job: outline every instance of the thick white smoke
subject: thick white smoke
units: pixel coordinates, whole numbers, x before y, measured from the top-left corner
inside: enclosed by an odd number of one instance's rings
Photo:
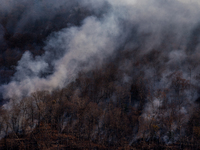
[[[47,40],[46,51],[43,56],[39,56],[33,59],[30,53],[26,52],[18,64],[16,73],[11,82],[7,85],[3,85],[2,87],[4,98],[8,98],[14,96],[22,97],[23,96],[39,90],[52,90],[56,88],[61,88],[74,79],[79,71],[85,69],[92,69],[94,63],[90,57],[97,57],[101,61],[109,57],[124,41],[126,36],[128,36],[123,34],[136,34],[134,33],[128,33],[131,26],[137,26],[138,35],[151,33],[151,36],[144,40],[143,48],[144,52],[157,47],[162,43],[165,32],[169,32],[173,37],[174,42],[177,43],[182,41],[187,42],[189,34],[198,21],[197,19],[199,14],[198,7],[191,7],[177,1],[173,2],[168,2],[153,0],[132,1],[128,0],[124,1],[102,0],[95,1],[91,0],[84,0],[78,4],[94,9],[102,9],[102,6],[106,3],[110,7],[108,12],[101,18],[89,17],[84,20],[81,27],[73,27],[64,29],[55,34]],[[48,15],[47,12],[44,12],[43,8],[46,4],[48,10],[57,9],[64,4],[68,6],[72,5],[67,1],[60,1],[54,5],[55,1],[39,1],[31,2],[20,2],[25,4],[30,8],[26,10],[27,12],[18,23],[17,28],[30,19],[36,19],[44,15]],[[40,78],[39,74],[47,70],[50,57],[54,56],[54,52],[57,55],[62,54],[57,59],[53,58],[51,64],[53,64],[54,70],[53,74],[45,78]],[[11,6],[6,2],[2,2],[5,6],[14,8],[15,6],[13,2]],[[79,64],[88,62],[84,68],[80,68]],[[124,27],[122,23],[127,23],[129,26]],[[129,41],[134,43],[136,41]],[[35,4],[29,7],[33,3]]]
[[[63,0],[58,2],[53,0],[49,1],[19,1],[27,7],[27,8],[18,23],[15,30],[20,30],[25,24],[31,20],[41,19],[45,16],[51,18],[56,12],[47,13],[53,9],[58,9],[62,6],[70,7],[72,5],[77,5],[88,9],[95,13],[82,21],[81,25],[65,28],[57,32],[50,35],[46,41],[45,52],[42,56],[38,56],[34,58],[30,52],[24,53],[16,68],[16,72],[11,82],[0,87],[4,97],[5,98],[20,97],[27,96],[36,91],[45,90],[51,91],[58,88],[62,88],[75,79],[80,71],[88,71],[108,60],[114,54],[118,52],[120,48],[124,49],[134,49],[136,46],[140,48],[139,55],[142,59],[143,55],[154,49],[158,49],[162,56],[168,59],[165,63],[162,58],[157,58],[158,62],[147,68],[140,68],[146,73],[146,78],[150,80],[154,75],[156,67],[161,69],[157,71],[164,70],[161,74],[161,78],[151,89],[170,88],[171,84],[168,81],[168,75],[175,71],[183,72],[183,77],[191,82],[195,84],[195,77],[198,73],[199,65],[194,66],[193,64],[198,64],[200,59],[199,52],[200,48],[198,42],[194,44],[190,41],[196,37],[195,32],[199,27],[200,6],[197,1],[175,0],[172,1],[168,0],[86,0],[71,2]],[[159,107],[163,107],[163,101],[159,98],[152,98],[154,99],[146,104],[142,117],[147,120],[154,118],[161,118]],[[174,108],[179,113],[189,117],[190,108],[186,106],[189,102],[192,105],[195,96],[191,96],[190,92],[186,92],[186,101],[180,107]],[[7,1],[1,0],[6,11],[14,9],[16,4],[13,2],[11,6]],[[167,117],[170,112],[162,112],[162,116]],[[192,75],[188,73],[188,68],[192,68]],[[41,74],[48,74],[50,70],[50,74],[42,78]],[[100,12],[102,12],[101,17],[95,15]],[[188,117],[182,122],[187,122]],[[126,76],[128,81],[131,77]],[[127,68],[128,71],[133,68]]]
[[[14,77],[15,80],[11,82],[7,85],[2,86],[4,90],[4,97],[10,97],[14,96],[21,97],[25,95],[28,95],[33,92],[40,90],[48,90],[50,91],[57,88],[61,88],[74,79],[79,71],[84,69],[88,70],[95,66],[93,62],[89,62],[87,66],[80,68],[81,63],[87,62],[93,57],[97,56],[99,63],[112,54],[115,49],[116,49],[118,44],[115,39],[122,33],[119,28],[116,18],[111,14],[104,18],[100,21],[93,17],[89,17],[85,19],[81,27],[74,27],[60,31],[54,38],[49,40],[49,42],[46,47],[46,48],[50,47],[58,51],[59,54],[59,49],[63,49],[61,50],[64,51],[64,55],[53,63],[55,69],[53,74],[46,78],[42,78],[38,77],[39,73],[43,72],[49,66],[45,61],[45,57],[48,57],[51,52],[47,50],[47,52],[42,56],[38,56],[34,60],[29,52],[25,53],[22,58],[19,62],[17,67],[17,71]]]

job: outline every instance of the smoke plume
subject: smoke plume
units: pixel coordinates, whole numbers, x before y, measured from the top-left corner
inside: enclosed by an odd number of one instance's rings
[[[199,31],[200,27],[199,22],[200,6],[197,0],[192,2],[180,0],[104,0],[92,0],[72,1],[66,0],[56,1],[52,0],[36,1],[26,1],[22,0],[14,1],[1,0],[1,5],[0,7],[1,13],[8,14],[12,12],[19,16],[17,21],[12,22],[8,22],[5,28],[13,34],[34,31],[38,34],[35,28],[30,31],[29,26],[37,23],[42,26],[41,20],[48,20],[52,25],[58,27],[53,31],[46,29],[48,33],[46,37],[42,38],[44,52],[42,55],[34,56],[27,50],[18,62],[15,73],[10,82],[1,86],[0,88],[4,98],[18,97],[20,101],[23,96],[27,96],[34,92],[42,90],[52,91],[56,89],[61,89],[76,79],[77,76],[80,71],[88,72],[98,66],[99,67],[104,63],[109,61],[115,55],[120,55],[120,52],[126,50],[131,54],[129,59],[122,58],[118,66],[124,74],[124,78],[120,82],[127,83],[136,75],[143,71],[148,82],[147,84],[152,92],[158,89],[174,88],[170,81],[173,77],[175,83],[178,73],[183,78],[190,81],[190,83],[198,87],[196,77],[200,68],[199,63],[200,57],[199,52],[200,48],[199,41]],[[146,103],[142,116],[146,120],[153,118],[160,119],[159,107],[163,107],[164,103],[162,97],[156,96]],[[175,108],[180,114],[184,114],[189,117],[191,107],[187,107],[189,102],[192,106],[199,93],[191,94],[192,88],[185,90],[182,96],[187,97],[180,107]],[[131,61],[137,62],[139,60],[145,63],[143,59],[148,54],[156,50],[160,54],[155,57],[150,58],[149,65],[138,68],[130,68]],[[62,8],[68,10],[72,9],[80,9],[68,21],[71,23],[60,23],[63,21],[55,18],[61,15],[63,19],[65,15],[70,16],[71,11],[62,12]],[[82,13],[80,8],[84,8],[86,15],[84,17],[80,17],[78,23],[76,17]],[[0,34],[5,34],[3,28],[0,24]],[[166,117],[170,112],[162,112],[162,117]],[[4,38],[0,35],[0,46]],[[183,122],[187,122],[188,118],[187,116]],[[50,22],[55,20],[61,22]],[[177,74],[171,74],[174,72],[178,72]],[[170,97],[167,102],[170,103]],[[153,78],[157,75],[157,79]]]

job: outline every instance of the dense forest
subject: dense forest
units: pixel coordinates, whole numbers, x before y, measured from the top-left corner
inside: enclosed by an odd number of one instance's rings
[[[200,56],[199,52],[200,26],[199,22],[200,8],[198,1],[166,0],[123,0],[76,0],[72,2],[68,0],[57,1],[53,0],[14,0],[0,0],[0,48],[0,149],[11,150],[17,150],[96,149],[128,149],[132,150],[141,149],[200,149]]]

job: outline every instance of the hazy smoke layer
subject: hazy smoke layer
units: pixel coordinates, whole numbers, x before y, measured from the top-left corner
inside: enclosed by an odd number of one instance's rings
[[[17,72],[13,78],[14,80],[7,85],[2,86],[4,97],[21,96],[26,95],[38,90],[52,90],[59,87],[61,88],[75,78],[77,73],[78,72],[83,69],[91,69],[94,63],[91,57],[97,57],[99,63],[110,56],[121,44],[128,44],[125,46],[135,46],[135,44],[142,46],[143,53],[158,47],[164,42],[169,42],[164,38],[167,36],[171,36],[171,38],[175,44],[179,44],[180,50],[176,52],[176,55],[184,55],[187,49],[189,38],[190,40],[192,30],[197,26],[199,13],[200,13],[198,5],[191,3],[191,5],[186,5],[178,1],[162,1],[152,0],[132,1],[128,0],[124,1],[102,0],[95,1],[91,0],[86,0],[79,2],[79,5],[98,11],[106,4],[109,8],[109,11],[104,14],[102,18],[89,17],[84,20],[81,27],[72,27],[64,29],[54,34],[48,40],[45,48],[46,52],[43,56],[38,56],[34,60],[28,51],[24,54],[17,67]],[[53,10],[58,9],[63,5],[68,6],[72,5],[72,2],[62,0],[58,3],[54,1],[25,1],[13,2],[3,1],[2,6],[6,11],[15,9],[15,8],[19,3],[27,6],[24,14],[17,24],[16,29],[26,24],[26,22],[47,16],[51,17],[55,15]],[[54,69],[52,74],[46,78],[40,78],[39,75],[47,70],[50,63]],[[166,43],[167,47],[163,53],[167,53],[172,60],[169,62],[178,61],[173,57],[178,58],[169,52],[175,49]],[[132,39],[126,43],[127,37],[131,36],[136,36],[144,39]],[[82,62],[87,64],[83,68],[79,66]],[[132,28],[136,28],[137,33],[132,32]],[[190,50],[195,52],[198,47]],[[148,36],[141,37],[141,36],[146,34]],[[43,10],[45,6],[47,10]],[[144,43],[139,43],[138,40],[142,42]]]
[[[121,50],[127,49],[134,52],[138,47],[139,49],[137,56],[133,56],[133,60],[142,59],[144,55],[153,50],[157,50],[161,53],[159,57],[154,59],[149,68],[140,68],[146,75],[148,80],[151,80],[155,72],[159,72],[163,70],[158,81],[154,85],[152,89],[166,88],[170,87],[167,76],[176,71],[182,72],[185,79],[189,79],[192,83],[197,84],[194,77],[198,74],[200,55],[198,54],[200,49],[199,42],[199,32],[200,28],[199,24],[200,6],[197,1],[189,2],[178,0],[92,0],[73,1],[63,0],[58,2],[53,0],[36,1],[22,1],[24,0],[13,1],[1,0],[2,4],[0,7],[4,12],[9,11],[15,12],[15,8],[19,7],[19,3],[25,6],[20,19],[19,19],[13,32],[17,32],[25,27],[28,22],[35,22],[35,20],[46,18],[52,18],[56,15],[57,9],[62,9],[63,6],[70,7],[72,6],[83,7],[92,13],[82,21],[80,26],[70,26],[63,29],[50,35],[46,41],[45,52],[42,56],[38,56],[34,58],[30,52],[25,52],[18,64],[13,80],[8,84],[0,86],[3,94],[4,98],[21,97],[26,96],[33,92],[40,90],[46,90],[51,91],[58,88],[62,88],[75,79],[79,71],[88,71],[100,65]],[[145,106],[143,117],[148,120],[147,113],[154,117],[159,106],[163,105],[159,98],[155,98]],[[189,108],[183,105],[180,112],[189,115]],[[194,97],[189,94],[188,101],[192,104],[197,94]],[[133,68],[124,67],[123,70],[129,70]],[[0,25],[0,33],[4,32]],[[192,74],[188,72],[188,68],[192,70]],[[167,112],[162,115],[167,115]]]

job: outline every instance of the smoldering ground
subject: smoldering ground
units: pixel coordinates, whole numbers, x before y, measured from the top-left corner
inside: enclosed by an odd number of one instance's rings
[[[63,88],[71,82],[75,80],[80,71],[87,72],[108,62],[116,55],[119,59],[118,66],[124,74],[124,79],[117,82],[120,84],[130,81],[141,72],[144,72],[145,79],[148,80],[147,86],[152,93],[158,89],[172,88],[171,77],[177,78],[172,72],[179,72],[182,78],[189,81],[198,89],[198,84],[196,77],[199,73],[199,25],[200,5],[195,1],[188,3],[178,0],[173,1],[147,0],[127,0],[123,1],[117,0],[90,0],[76,1],[72,2],[63,0],[58,2],[54,1],[20,1],[16,3],[12,1],[10,2],[2,0],[1,13],[9,14],[11,12],[20,14],[18,19],[13,22],[3,24],[4,28],[13,34],[20,32],[34,32],[36,28],[29,30],[29,25],[38,23],[43,20],[53,21],[55,16],[62,14],[61,19],[57,18],[57,22],[53,22],[51,26],[60,26],[54,30],[48,30],[47,36],[40,39],[46,44],[42,45],[45,52],[40,56],[33,57],[30,52],[25,52],[16,67],[16,72],[9,83],[1,86],[1,91],[5,99],[6,98],[18,97],[19,102],[22,97],[27,96],[34,92],[42,90],[52,91],[59,88]],[[151,101],[147,102],[143,110],[142,116],[146,121],[150,118],[159,118],[158,110],[163,104],[162,98],[157,98],[153,97]],[[188,116],[192,113],[190,111],[199,93],[196,91],[192,96],[191,92],[191,88],[184,91],[185,100],[178,111],[178,104],[175,109],[181,114]],[[79,19],[77,24],[77,14],[71,17],[71,24],[67,23],[62,24],[62,19],[66,15],[70,16],[69,10],[63,13],[59,10],[66,8],[70,10],[70,6],[76,9],[84,8],[88,14]],[[159,54],[148,58],[148,65],[142,65],[146,63],[145,57],[156,50]],[[129,58],[124,57],[120,57],[121,51],[129,51]],[[134,62],[142,61],[138,68],[130,68]],[[176,91],[168,94],[168,96],[173,95]],[[172,102],[169,97],[167,103]],[[19,12],[19,7],[24,8]],[[166,117],[167,113],[161,114]],[[190,108],[187,103],[191,103]],[[187,122],[187,117],[183,122]],[[3,35],[6,32],[2,30]],[[147,118],[147,113],[150,114]],[[80,11],[76,13],[83,13]]]

